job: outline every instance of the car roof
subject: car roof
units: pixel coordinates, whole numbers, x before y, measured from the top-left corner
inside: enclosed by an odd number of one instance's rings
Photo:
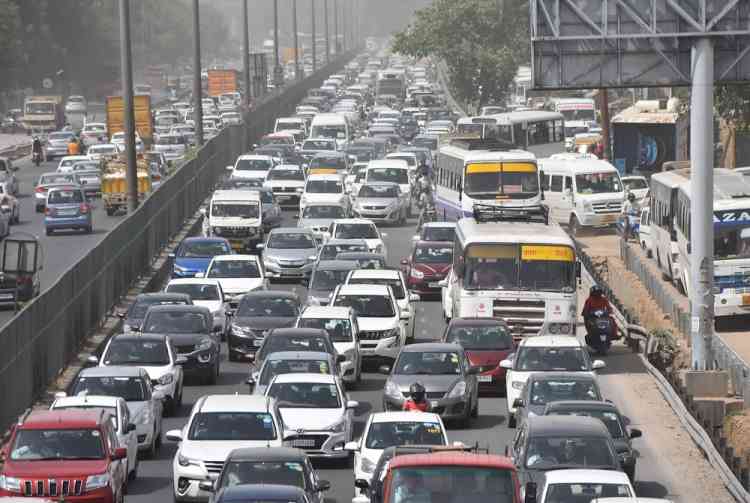
[[[286,461],[303,463],[307,458],[306,453],[300,449],[288,447],[259,447],[257,448],[240,448],[232,450],[227,457],[227,461]]]
[[[176,278],[170,280],[167,286],[172,285],[182,285],[186,284],[205,285],[209,285],[220,286],[220,282],[216,279],[210,278]],[[172,292],[165,292],[168,293],[175,294]],[[186,293],[181,295],[186,295],[189,297]]]
[[[198,312],[202,314],[210,314],[210,310],[206,306],[192,305],[153,305],[149,308],[148,313],[165,311],[168,312]]]
[[[503,319],[499,318],[482,318],[476,317],[478,318],[452,318],[449,324],[449,327],[463,327],[486,326],[491,326],[502,325],[506,327],[508,326],[507,322]]]
[[[551,416],[530,416],[527,418],[528,426],[528,436],[557,437],[590,436],[601,436],[609,438],[610,434],[605,425],[599,419],[591,417],[580,416],[549,415]]]
[[[271,156],[252,154],[245,154],[238,156],[237,160],[259,160],[272,161],[272,160]]]
[[[415,247],[419,248],[442,247],[453,247],[454,243],[451,241],[441,241],[423,240],[419,240],[415,242]]]
[[[529,377],[529,381],[549,381],[553,380],[570,381],[576,381],[597,382],[597,378],[593,375],[588,373],[574,372],[548,372],[538,372],[532,373]]]
[[[362,238],[353,238],[349,239],[339,238],[332,238],[324,243],[324,246],[328,245],[351,244],[360,244],[366,247],[366,240]]]
[[[280,336],[299,337],[321,337],[329,338],[329,334],[325,329],[287,327],[289,328],[273,328],[269,334],[276,337]]]
[[[154,292],[150,293],[142,293],[137,295],[134,302],[136,303],[143,300],[147,299],[168,300],[183,300],[190,301],[191,299],[189,295],[183,293],[167,292]]]
[[[312,383],[337,384],[337,376],[331,374],[309,373],[291,373],[289,374],[280,374],[275,376],[272,383],[297,383],[301,382]]]
[[[227,254],[225,255],[218,255],[213,257],[213,261],[252,261],[259,262],[259,258],[255,255],[235,254]]]
[[[94,377],[148,377],[147,373],[142,367],[126,366],[96,366],[82,369],[78,375],[79,378]]]
[[[94,407],[116,407],[119,402],[123,398],[114,396],[80,394],[82,395],[68,396],[57,398],[53,403],[53,407],[57,408],[68,407],[77,407],[81,406]]]
[[[374,225],[374,222],[368,219],[362,218],[346,218],[342,219],[336,219],[332,222],[337,225],[342,224],[367,224]]]
[[[372,182],[367,182],[362,186],[369,186],[390,187],[394,187],[398,188],[399,186],[398,184],[393,182],[375,181],[370,181]]]
[[[280,351],[269,353],[265,360],[267,362],[273,360],[316,360],[332,360],[332,355],[324,352],[310,351]]]
[[[454,222],[428,222],[423,224],[423,228],[428,227],[450,228],[456,228],[456,223]]]
[[[199,409],[200,412],[223,412],[227,411],[238,412],[261,412],[272,411],[274,407],[273,399],[260,395],[236,394],[217,394],[213,395],[208,395],[204,397]]]
[[[280,298],[293,299],[298,300],[299,298],[297,294],[293,291],[277,290],[254,290],[256,291],[251,291],[243,295],[243,298]]]
[[[109,340],[128,341],[141,341],[158,342],[162,342],[166,340],[167,336],[166,334],[152,333],[125,333],[121,334],[117,334]]]
[[[242,484],[227,486],[221,489],[220,501],[238,501],[236,502],[279,500],[294,502],[298,500],[304,501],[304,490],[296,486],[260,483],[262,484]]]
[[[400,271],[396,269],[357,269],[352,271],[350,278],[380,279],[400,279]]]
[[[563,469],[559,470],[553,470],[545,472],[545,478],[547,485],[562,483],[581,483],[606,484],[617,484],[630,485],[627,475],[623,472],[612,470],[590,469]]]
[[[522,339],[520,345],[526,347],[575,347],[577,348],[582,347],[582,343],[575,337],[555,335],[537,335],[539,336],[529,337]]]
[[[502,456],[487,454],[477,454],[458,451],[446,451],[444,452],[438,452],[418,454],[409,454],[401,456],[397,456],[391,460],[390,465],[391,470],[404,467],[425,466],[460,466],[495,467],[512,471],[515,471],[515,467],[509,458]]]
[[[547,406],[546,411],[606,411],[620,414],[619,411],[613,403],[605,401],[581,400],[568,400],[564,401],[560,401],[550,402]]]
[[[342,319],[349,318],[354,310],[350,307],[336,306],[307,306],[300,315],[300,318],[325,319]]]
[[[452,343],[434,342],[430,342],[426,343],[421,343],[411,344],[402,347],[401,352],[437,352],[442,351],[446,352],[453,351],[461,351],[462,347],[460,345]]]
[[[290,234],[301,234],[312,235],[313,231],[309,228],[293,227],[279,227],[271,230],[270,234],[277,234],[281,233]]]
[[[183,240],[182,243],[205,242],[216,242],[224,244],[228,242],[225,238],[217,237],[208,237],[196,236],[194,237],[188,237]]]
[[[64,410],[36,410],[31,412],[23,421],[20,427],[24,429],[46,429],[50,428],[61,429],[85,429],[98,427],[101,423],[102,411],[98,410],[72,409]]]
[[[375,423],[398,422],[425,422],[440,423],[440,418],[438,414],[428,412],[414,411],[391,411],[387,412],[377,412],[372,414],[372,422]]]
[[[342,258],[337,258],[337,261],[353,262],[354,260],[367,258],[372,259],[378,259],[385,260],[385,257],[381,254],[373,252],[357,251],[346,251],[338,253],[337,256]]]
[[[345,284],[340,286],[339,290],[339,294],[344,295],[373,295],[390,296],[391,287],[389,285],[359,284]],[[405,346],[402,350],[406,348]]]

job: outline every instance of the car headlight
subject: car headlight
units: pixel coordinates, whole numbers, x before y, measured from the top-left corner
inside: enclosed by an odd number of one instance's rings
[[[626,463],[630,461],[632,457],[630,453],[628,452],[620,452],[622,453],[618,453],[618,458],[621,463]]]
[[[518,390],[522,390],[525,384],[525,382],[521,381],[513,381],[512,384],[512,388]]]
[[[187,271],[187,269],[178,265],[179,264],[174,264],[174,271],[177,272],[183,273]]]
[[[137,417],[135,423],[137,424],[146,425],[151,423],[153,418],[152,412],[149,408],[145,408],[140,416]]]
[[[361,458],[360,468],[363,472],[368,473],[373,473],[373,472],[375,468],[375,463],[368,459],[364,457]]]
[[[90,491],[108,486],[110,482],[110,477],[108,473],[101,474],[93,475],[87,477],[85,487],[85,491]]]
[[[21,483],[20,479],[3,475],[0,475],[0,489],[13,492],[20,492],[21,488],[20,483]]]
[[[590,201],[584,201],[583,204],[583,208],[585,212],[593,212],[593,207]]]
[[[376,246],[373,251],[375,253],[382,254],[383,252],[383,244],[381,243]]]
[[[384,392],[385,395],[388,396],[401,399],[403,395],[399,387],[392,381],[388,380],[385,385]]]
[[[410,276],[417,279],[423,279],[425,275],[424,274],[423,272],[413,268],[410,271]]]
[[[189,458],[184,456],[180,453],[178,453],[178,463],[179,465],[184,467],[191,466],[200,466],[200,461],[198,460]]]
[[[203,351],[211,349],[213,345],[213,341],[212,340],[208,338],[204,338],[197,344],[195,350],[198,351]]]
[[[460,381],[455,384],[449,393],[448,392],[447,398],[456,398],[464,396],[466,393],[466,381]]]
[[[214,227],[211,229],[214,234],[218,234],[221,233],[222,229],[221,227]]]
[[[167,385],[171,384],[174,380],[174,376],[170,373],[166,374],[165,374],[158,379],[158,384],[166,386]]]
[[[341,420],[336,423],[335,423],[328,428],[330,432],[336,433],[340,433],[345,431],[346,429],[346,421],[345,419],[341,419]]]
[[[278,260],[272,257],[268,256],[264,256],[263,259],[264,263],[266,263],[274,265],[278,265]]]

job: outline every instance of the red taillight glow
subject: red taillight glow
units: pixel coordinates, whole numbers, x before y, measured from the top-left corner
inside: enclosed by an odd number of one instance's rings
[[[55,211],[55,209],[54,208],[46,207],[45,209],[45,213],[47,216],[51,216],[54,215]]]
[[[80,206],[80,213],[84,214],[88,213],[90,208],[89,207],[86,203],[82,203]]]
[[[38,187],[34,190],[38,193],[44,193],[46,192],[46,188],[42,187]]]

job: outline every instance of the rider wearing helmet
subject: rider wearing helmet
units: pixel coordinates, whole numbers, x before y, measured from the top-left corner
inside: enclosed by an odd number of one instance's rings
[[[594,312],[601,310],[611,317],[612,308],[602,289],[599,285],[593,285],[590,289],[589,297],[586,300],[582,311],[582,315],[587,332],[590,332],[591,324],[594,321]],[[610,334],[611,338],[614,334]]]
[[[414,382],[410,387],[410,398],[404,402],[403,409],[405,411],[418,411],[425,412],[429,411],[429,403],[426,399],[426,391],[423,385],[418,382]]]

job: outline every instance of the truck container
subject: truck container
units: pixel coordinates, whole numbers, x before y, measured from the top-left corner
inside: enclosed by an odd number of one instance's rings
[[[127,188],[126,165],[125,161],[121,159],[106,162],[101,181],[102,198],[107,216],[115,214],[118,210],[127,208]],[[139,200],[142,200],[152,190],[151,179],[148,163],[143,159],[138,159],[137,163],[138,189]]]
[[[238,81],[237,72],[234,70],[208,70],[208,95],[212,97],[217,97],[222,94],[238,92]]]
[[[29,96],[24,101],[24,106],[23,115],[21,119],[22,126],[27,134],[46,132],[50,132],[62,129],[65,123],[64,108],[62,96]]]
[[[139,136],[145,142],[151,142],[153,134],[153,121],[151,111],[151,99],[149,95],[136,95],[134,98],[134,104],[135,126]],[[124,104],[122,96],[111,96],[107,98],[106,108],[107,130],[110,139],[113,134],[124,130]]]

